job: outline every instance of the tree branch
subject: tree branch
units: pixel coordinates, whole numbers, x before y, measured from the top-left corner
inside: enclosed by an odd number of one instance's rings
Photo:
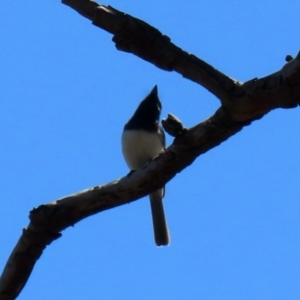
[[[62,0],[62,3],[71,7],[82,15],[91,20],[94,25],[114,34],[113,40],[118,50],[132,53],[162,69],[168,71],[175,71],[187,78],[203,86],[216,96],[222,98],[226,97],[225,91],[230,90],[239,85],[239,83],[220,72],[202,60],[193,55],[189,54],[178,47],[171,42],[170,38],[163,34],[155,28],[141,20],[119,11],[110,6],[100,5],[93,1],[85,0]]]
[[[62,0],[64,4],[71,6],[84,16],[92,20],[95,25],[115,34],[114,39],[118,49],[131,52],[165,70],[174,70],[186,77],[202,85],[218,97],[221,101],[221,106],[211,118],[187,130],[181,135],[177,137],[165,153],[161,154],[145,167],[127,176],[103,186],[97,186],[81,192],[38,207],[30,212],[30,223],[24,231],[8,260],[0,280],[0,298],[4,300],[16,298],[26,283],[37,259],[41,256],[44,249],[55,240],[61,236],[61,231],[89,216],[136,200],[148,194],[152,191],[164,185],[185,168],[191,164],[198,156],[215,147],[257,119],[276,108],[292,108],[300,104],[300,53],[286,64],[277,72],[261,79],[254,79],[242,84],[229,78],[198,58],[183,51],[171,43],[169,39],[154,28],[142,21],[120,12],[110,7],[99,6],[96,2],[89,1]]]
[[[243,122],[248,119],[257,118],[249,109],[255,100],[251,98],[261,98],[261,90],[268,94],[268,100],[273,103],[262,103],[260,117],[271,109],[278,107],[293,107],[296,105],[295,101],[299,92],[296,87],[299,82],[299,76],[296,75],[295,84],[286,85],[286,90],[281,89],[284,94],[278,95],[276,90],[282,86],[282,82],[291,76],[290,72],[286,77],[288,69],[299,74],[299,65],[300,55],[298,54],[296,58],[288,62],[282,70],[259,80],[256,78],[243,84],[236,80],[232,79],[197,57],[184,51],[172,43],[169,37],[163,34],[155,28],[141,20],[119,11],[110,6],[105,6],[89,0],[62,0],[62,3],[71,7],[85,17],[91,20],[93,24],[113,34],[114,34],[113,40],[116,44],[117,49],[123,51],[132,53],[145,60],[164,70],[171,71],[175,71],[181,74],[185,77],[201,85],[219,98],[224,106],[236,121]],[[290,93],[292,88],[294,96],[291,103],[287,105],[283,105],[276,100],[286,93]],[[236,107],[238,111],[241,115],[237,115]]]

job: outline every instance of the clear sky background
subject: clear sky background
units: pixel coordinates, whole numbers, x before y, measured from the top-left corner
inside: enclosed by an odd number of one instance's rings
[[[199,158],[195,163],[176,176],[167,186],[165,208],[171,234],[171,246],[157,249],[153,240],[149,203],[147,198],[93,216],[64,231],[62,237],[47,248],[35,267],[18,300],[121,299],[157,299],[260,300],[299,299],[300,295],[300,164],[299,151],[300,109],[275,110]],[[211,116],[220,105],[219,101],[202,87],[173,72],[163,71],[133,55],[116,50],[110,34],[92,25],[91,22],[58,1],[5,1],[1,3],[0,96],[1,100],[0,119],[0,188],[1,198],[0,223],[1,233],[0,266],[2,270],[24,227],[29,223],[28,214],[32,208],[93,186],[106,183],[126,175],[128,171],[121,154],[120,137],[124,125],[144,97],[157,83],[163,107],[162,118],[171,113],[177,115],[188,128]],[[284,64],[287,53],[295,56],[300,49],[299,27],[300,2],[296,0],[226,1],[129,1],[113,0],[105,3],[145,21],[169,36],[176,45],[206,61],[233,78],[243,81],[277,72]]]

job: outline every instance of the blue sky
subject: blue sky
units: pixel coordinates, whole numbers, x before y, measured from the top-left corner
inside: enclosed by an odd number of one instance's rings
[[[299,108],[272,112],[199,158],[194,164],[176,176],[167,186],[165,208],[171,234],[171,246],[157,249],[153,241],[149,203],[147,198],[91,217],[64,231],[62,237],[47,248],[35,267],[26,286],[18,299],[22,300],[43,299],[164,299],[255,300],[300,299],[300,209]],[[0,263],[1,270],[28,221],[29,211],[34,207],[99,184],[104,184],[125,175],[128,171],[121,154],[120,138],[123,126],[145,95],[157,84],[163,107],[162,117],[172,113],[178,116],[188,128],[211,116],[221,103],[201,86],[182,78],[178,73],[162,71],[131,54],[117,51],[111,40],[112,36],[58,1],[28,1],[2,2],[0,14],[2,26],[0,33],[1,46],[0,57],[1,78],[0,85],[1,104],[0,117],[0,192],[2,196],[0,215],[1,238]],[[245,81],[275,72],[282,67],[287,54],[296,55],[300,48],[298,36],[300,1],[208,1],[150,1],[146,3],[116,0],[107,4],[147,22],[169,36],[176,45],[206,61],[235,79]]]

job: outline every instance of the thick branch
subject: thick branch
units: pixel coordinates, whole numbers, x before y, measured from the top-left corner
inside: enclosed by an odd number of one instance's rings
[[[162,69],[170,71],[175,71],[181,74],[185,77],[200,84],[220,99],[223,105],[234,121],[245,122],[259,118],[271,109],[279,107],[294,107],[299,96],[299,88],[296,87],[299,83],[299,54],[296,59],[289,61],[282,70],[262,79],[255,79],[247,82],[243,85],[239,82],[230,78],[195,56],[184,51],[172,43],[170,39],[155,28],[141,20],[119,11],[109,6],[104,6],[89,0],[62,0],[62,3],[71,7],[87,18],[92,20],[93,24],[115,35],[112,40],[116,43],[116,49],[132,53]],[[296,78],[294,82],[285,82],[291,75],[286,77],[287,69],[291,67],[298,75],[294,74]],[[292,101],[288,104],[284,104],[280,103],[282,96],[292,93]],[[260,101],[260,108],[261,112],[257,114],[257,106],[252,113],[252,107],[254,101]],[[262,97],[261,92],[264,92],[265,101],[261,101]],[[278,89],[282,90],[278,95]]]
[[[186,131],[184,135],[174,140],[174,143],[168,148],[166,152],[154,159],[150,164],[128,176],[110,183],[104,186],[97,186],[88,190],[72,195],[48,204],[42,205],[30,212],[30,223],[21,236],[6,265],[0,280],[0,299],[14,299],[21,291],[30,275],[35,263],[42,253],[46,246],[61,236],[61,231],[87,217],[105,210],[131,202],[138,199],[152,191],[164,185],[183,169],[192,163],[198,155],[207,151],[241,129],[242,125],[229,126],[228,116],[220,109],[212,118]]]
[[[226,91],[232,90],[238,83],[224,74],[215,69],[210,65],[193,55],[189,54],[178,47],[171,42],[170,38],[163,34],[155,28],[141,20],[119,11],[110,6],[100,5],[93,1],[85,0],[62,0],[62,3],[68,5],[87,18],[91,20],[93,24],[113,34],[113,40],[116,44],[117,49],[123,51],[132,53],[164,70],[177,72],[189,79],[200,84],[221,99],[227,96]]]
[[[88,190],[69,196],[46,205],[42,205],[30,213],[30,223],[23,233],[11,255],[0,279],[0,299],[15,299],[25,285],[36,262],[47,245],[61,236],[61,231],[87,217],[105,210],[134,201],[148,194],[159,187],[163,186],[178,173],[188,166],[200,155],[218,145],[250,123],[250,121],[243,123],[233,122],[230,116],[222,106],[211,118],[186,131],[174,140],[173,144],[163,153],[142,169],[135,172],[131,175],[103,186],[97,186]],[[257,118],[261,116],[259,108]]]

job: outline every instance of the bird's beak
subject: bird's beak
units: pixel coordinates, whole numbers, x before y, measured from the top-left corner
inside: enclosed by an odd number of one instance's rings
[[[156,84],[150,93],[151,94],[155,95],[156,97],[158,94],[158,89]]]

